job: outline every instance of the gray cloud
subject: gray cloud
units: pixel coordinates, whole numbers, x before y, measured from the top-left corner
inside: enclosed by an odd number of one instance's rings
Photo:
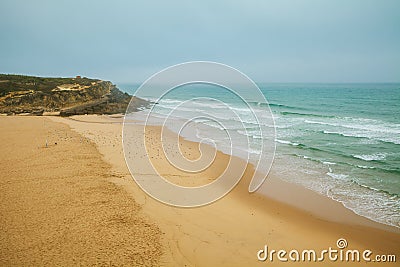
[[[400,2],[394,1],[242,1],[163,1],[159,3],[152,1],[7,1],[0,2],[0,72],[58,76],[69,76],[78,74],[124,82],[141,82],[155,72],[172,64],[194,60],[209,60],[228,64],[241,70],[257,81],[306,82],[373,82],[400,81],[400,15]]]

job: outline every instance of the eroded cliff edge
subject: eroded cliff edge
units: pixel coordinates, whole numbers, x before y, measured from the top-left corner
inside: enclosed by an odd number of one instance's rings
[[[105,81],[97,79],[92,79],[84,77],[66,78],[49,78],[19,75],[0,74],[0,113],[10,115],[17,115],[21,114],[30,115],[41,115],[46,114],[66,116],[88,114],[110,114],[125,113],[128,103],[132,100],[132,108],[138,110],[147,106],[149,102],[122,92],[113,84],[109,81]]]

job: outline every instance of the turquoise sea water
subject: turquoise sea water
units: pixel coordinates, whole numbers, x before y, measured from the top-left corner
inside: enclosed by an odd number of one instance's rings
[[[267,84],[259,83],[259,87],[269,103],[275,120],[277,148],[274,167],[284,179],[304,186],[341,202],[347,207],[359,214],[379,222],[400,227],[400,84]],[[225,140],[221,134],[221,126],[234,129],[238,135],[248,135],[250,145],[242,147],[257,155],[261,137],[259,129],[254,125],[248,106],[232,94],[223,89],[208,85],[190,85],[173,91],[160,100],[154,95],[140,95],[150,100],[158,102],[156,112],[162,117],[175,110],[174,115],[177,119],[186,119],[211,110],[221,123],[204,120],[197,123],[210,125],[203,133],[201,125],[196,129],[196,137],[216,139],[223,148]],[[227,107],[221,103],[228,103],[230,107],[242,115],[244,128],[239,128],[226,111]],[[247,103],[255,113],[267,108],[263,102],[255,100]],[[133,94],[138,85],[118,85],[121,89]],[[177,108],[182,101],[198,98],[188,106]],[[263,124],[262,115],[259,123]],[[274,125],[263,125],[268,128]]]

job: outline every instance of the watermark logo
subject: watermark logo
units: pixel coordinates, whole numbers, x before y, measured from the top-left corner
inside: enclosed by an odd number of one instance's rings
[[[267,261],[272,262],[276,261],[283,262],[322,262],[326,261],[337,262],[361,262],[359,261],[368,262],[396,262],[396,254],[375,254],[370,250],[367,249],[362,251],[355,249],[347,249],[348,245],[347,240],[343,238],[339,238],[336,243],[336,247],[330,247],[319,251],[312,249],[307,249],[301,250],[293,249],[289,251],[282,249],[279,250],[271,249],[266,244],[262,249],[257,252],[257,260],[263,262]]]
[[[147,112],[145,123],[137,124],[136,99],[132,100],[126,111],[123,128],[123,146],[126,163],[136,183],[150,196],[166,204],[182,207],[196,207],[208,204],[222,198],[235,187],[244,174],[250,159],[255,166],[255,170],[248,187],[248,192],[254,192],[263,184],[271,167],[275,152],[275,128],[273,116],[265,96],[254,82],[243,73],[229,66],[216,62],[189,62],[172,66],[155,74],[148,79],[136,90],[135,97],[153,100]],[[170,176],[177,172],[182,177],[197,177],[208,176],[207,171],[213,168],[216,163],[217,151],[222,149],[229,155],[239,155],[246,160],[229,160],[217,177],[208,183],[194,186],[187,186],[174,183]],[[199,142],[199,156],[194,158],[192,154],[186,153],[182,147],[182,137],[185,133],[196,137]],[[139,132],[144,135],[142,139],[135,138]],[[155,125],[162,125],[162,131],[157,130]]]

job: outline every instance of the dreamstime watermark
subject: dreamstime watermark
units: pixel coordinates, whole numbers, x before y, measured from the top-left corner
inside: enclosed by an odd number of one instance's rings
[[[130,103],[125,113],[123,129],[123,140],[124,156],[132,177],[141,188],[152,197],[166,204],[182,207],[196,207],[208,204],[221,198],[233,189],[243,176],[250,158],[251,142],[251,136],[256,132],[258,143],[255,153],[251,155],[258,155],[252,162],[256,167],[248,188],[249,193],[254,192],[263,184],[271,167],[275,153],[275,126],[273,116],[265,97],[256,84],[247,76],[236,69],[220,63],[199,61],[183,63],[169,67],[153,75],[140,86],[135,93],[136,97],[144,99],[152,98],[145,122],[142,126],[143,139],[138,140],[133,136],[139,125],[132,126],[137,109],[134,98]],[[194,173],[200,173],[208,169],[215,163],[216,153],[203,153],[200,145],[200,157],[194,160],[187,157],[181,150],[179,134],[187,128],[207,120],[204,126],[214,125],[214,128],[202,132],[217,132],[224,143],[228,145],[228,153],[232,155],[241,154],[246,160],[234,162],[230,160],[221,174],[210,183],[199,186],[183,186],[173,183],[166,178],[170,174],[165,172],[165,163],[188,176]],[[215,136],[200,136],[200,144],[206,143],[217,149],[221,141]],[[187,92],[193,85],[213,87],[217,94],[207,94],[200,90]],[[150,125],[163,125],[161,134],[156,137]],[[172,137],[166,133],[163,128],[173,128],[177,134]],[[163,102],[168,104],[168,112],[160,117]],[[216,95],[229,96],[230,101]],[[197,108],[200,104],[209,106],[201,109]],[[165,161],[164,165],[159,162],[161,158]],[[182,110],[188,116],[182,117]],[[170,97],[175,94],[175,98]]]
[[[337,261],[344,262],[396,262],[396,254],[374,254],[371,250],[367,249],[362,251],[355,249],[347,249],[348,245],[347,240],[343,238],[339,238],[336,243],[336,247],[329,247],[319,251],[312,249],[307,249],[301,250],[293,249],[289,251],[283,249],[277,250],[273,249],[269,249],[268,245],[265,245],[264,248],[257,252],[257,259],[262,262],[267,261],[272,262],[276,261],[285,262],[322,262],[326,261],[337,262]]]

